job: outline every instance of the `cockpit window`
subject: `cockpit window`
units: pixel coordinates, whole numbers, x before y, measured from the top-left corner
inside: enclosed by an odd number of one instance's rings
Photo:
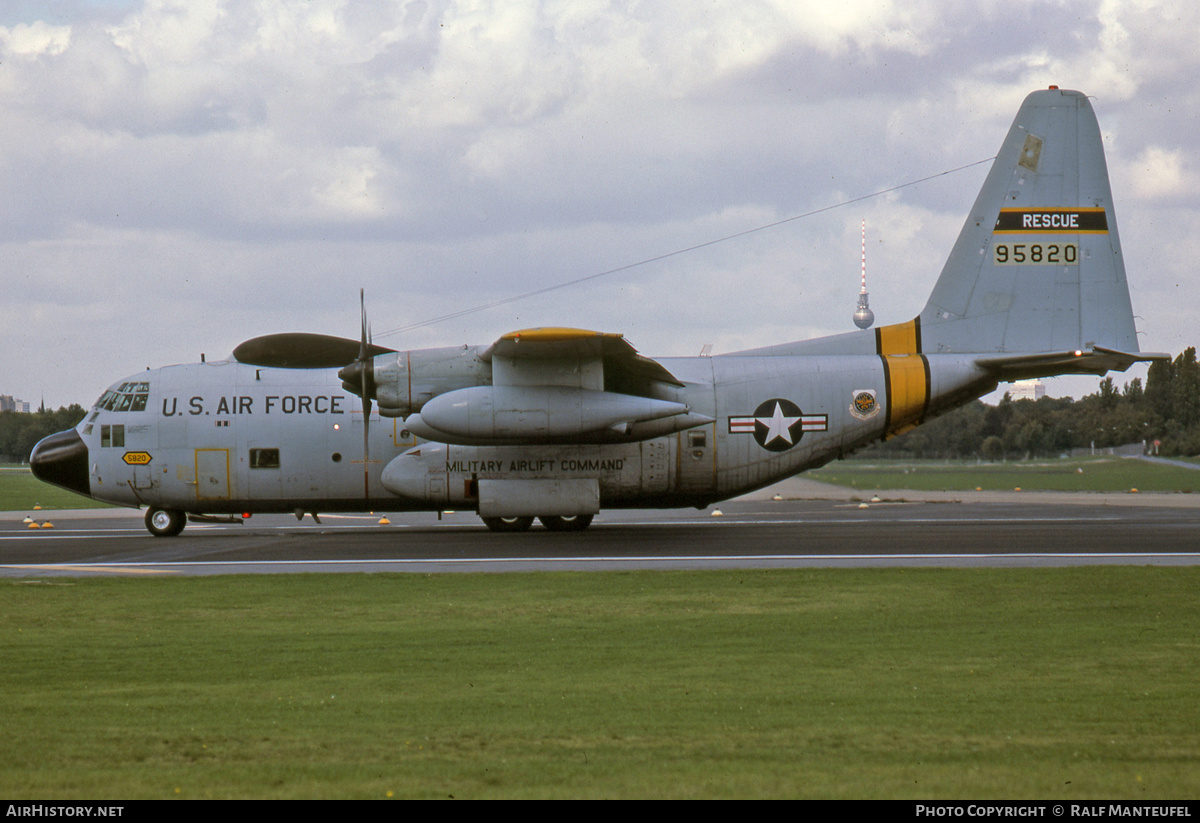
[[[97,402],[95,408],[100,409],[119,412],[130,411],[144,411],[148,403],[149,382],[124,382],[117,389],[106,391]]]

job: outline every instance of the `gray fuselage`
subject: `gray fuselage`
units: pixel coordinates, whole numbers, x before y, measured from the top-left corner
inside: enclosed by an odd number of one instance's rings
[[[89,455],[87,493],[98,499],[131,506],[148,505],[200,513],[440,510],[472,506],[479,480],[598,478],[602,507],[701,506],[755,489],[842,455],[988,389],[993,382],[966,357],[920,356],[928,383],[920,397],[904,399],[880,355],[841,356],[726,356],[659,360],[685,384],[662,389],[663,398],[683,403],[716,421],[661,437],[626,444],[472,446],[422,443],[406,429],[403,420],[372,416],[369,464],[364,484],[362,401],[342,388],[334,370],[264,369],[228,361],[167,367],[138,374],[115,385],[77,428]],[[401,478],[400,495],[386,489],[380,475],[395,460],[392,473]]]

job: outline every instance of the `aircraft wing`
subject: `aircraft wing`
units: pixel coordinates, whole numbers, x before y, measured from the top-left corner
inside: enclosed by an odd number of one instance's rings
[[[496,385],[541,383],[558,385],[575,382],[571,375],[578,374],[581,387],[602,389],[605,382],[611,385],[654,381],[681,387],[685,384],[658,362],[638,354],[636,349],[619,333],[609,333],[570,328],[553,327],[521,330],[505,334],[482,353],[481,359],[492,361]]]
[[[621,335],[568,328],[537,328],[507,333],[477,356],[491,365],[491,382],[436,394],[404,421],[410,432],[429,441],[467,445],[562,444],[632,442],[648,439],[714,422],[712,417],[696,413],[676,396],[674,389],[685,385],[659,362],[641,356]]]

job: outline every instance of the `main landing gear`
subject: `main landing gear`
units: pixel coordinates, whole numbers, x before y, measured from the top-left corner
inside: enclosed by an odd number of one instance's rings
[[[151,507],[146,512],[144,521],[147,529],[156,537],[169,537],[178,535],[182,532],[186,524],[186,514],[182,511],[171,509],[164,509]]]
[[[593,515],[561,516],[542,516],[538,518],[546,529],[552,531],[581,531],[587,528],[593,520]],[[483,518],[485,524],[492,532],[520,532],[528,530],[532,525],[534,518],[530,516],[520,517],[487,517]]]
[[[593,519],[593,515],[561,516],[543,516],[539,518],[543,526],[550,531],[581,531],[587,529]]]

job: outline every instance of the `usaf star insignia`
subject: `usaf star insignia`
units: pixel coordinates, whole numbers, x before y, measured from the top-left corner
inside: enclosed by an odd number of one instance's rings
[[[760,404],[751,416],[730,416],[729,421],[730,434],[751,433],[759,445],[770,451],[784,451],[796,445],[805,431],[826,431],[828,427],[827,415],[805,415],[794,402],[777,397]]]

